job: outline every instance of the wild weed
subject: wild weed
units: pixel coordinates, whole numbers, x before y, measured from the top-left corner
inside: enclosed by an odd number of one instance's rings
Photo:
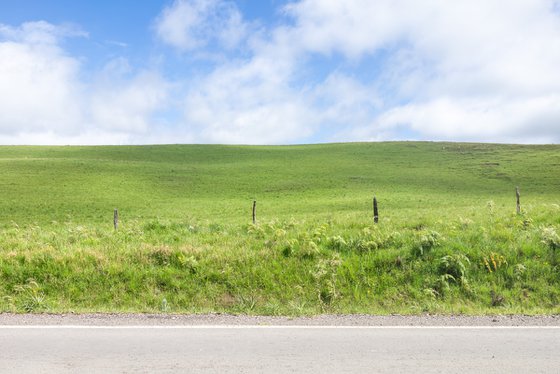
[[[412,248],[412,254],[417,257],[420,257],[426,254],[433,248],[439,245],[440,243],[441,236],[438,232],[434,231],[422,232],[417,240],[417,241]]]
[[[541,230],[541,242],[550,249],[554,251],[557,249],[560,249],[560,237],[556,232],[555,228],[553,227],[543,227]]]
[[[498,254],[492,251],[489,255],[484,257],[483,260],[483,264],[490,274],[491,273],[498,271],[502,266],[507,266],[507,261],[503,255]]]
[[[14,290],[17,296],[16,299],[16,303],[17,309],[28,313],[48,311],[48,306],[45,294],[41,290],[41,288],[35,280],[29,279],[26,284],[16,286]]]
[[[446,145],[427,143],[379,143],[278,147],[169,146],[148,147],[0,147],[0,171],[2,175],[0,208],[4,218],[0,220],[0,311],[74,311],[201,312],[263,313],[293,315],[328,311],[334,313],[407,313],[414,311],[445,313],[461,310],[470,313],[494,312],[492,304],[501,306],[500,312],[560,313],[560,277],[558,271],[560,255],[558,192],[559,188],[558,146]],[[489,151],[503,167],[503,177],[495,178],[479,165],[487,161]],[[511,180],[523,186],[522,215],[513,214],[515,202]],[[373,188],[380,200],[380,223],[373,224],[370,196]],[[252,224],[250,207],[254,196],[259,196],[258,224]],[[112,214],[117,205],[120,215],[119,230],[113,230]]]
[[[459,281],[467,276],[467,271],[470,264],[470,260],[464,254],[460,253],[456,253],[451,255],[447,255],[439,259],[439,270],[441,275],[446,277],[450,276],[453,278],[445,278],[447,279],[451,279]]]
[[[340,257],[341,256],[335,255],[328,259],[321,259],[316,265],[312,275],[316,282],[316,286],[318,299],[323,307],[330,305],[340,296],[340,294],[337,288],[337,268],[342,264]]]

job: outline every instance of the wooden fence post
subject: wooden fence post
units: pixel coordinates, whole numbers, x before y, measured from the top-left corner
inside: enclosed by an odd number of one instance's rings
[[[253,224],[256,224],[256,200],[253,201],[252,212],[252,220]]]
[[[516,210],[517,214],[519,214],[521,213],[520,204],[520,194],[519,187],[516,187]]]
[[[379,219],[378,210],[377,200],[375,196],[374,195],[373,202],[373,209],[374,219],[374,223],[378,223],[378,217]]]
[[[114,209],[114,229],[117,230],[118,228],[118,209]]]

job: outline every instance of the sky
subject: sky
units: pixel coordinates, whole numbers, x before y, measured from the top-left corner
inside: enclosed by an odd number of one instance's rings
[[[0,0],[0,144],[164,144],[168,143],[291,144],[357,141],[413,140],[518,143],[560,143],[560,0],[149,0],[143,1],[121,0]]]

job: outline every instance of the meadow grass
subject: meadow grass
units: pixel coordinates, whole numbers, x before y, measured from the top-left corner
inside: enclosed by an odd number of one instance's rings
[[[164,312],[187,313],[219,312],[282,315],[329,313],[472,313],[560,313],[560,146],[537,146],[410,142],[288,146],[222,146],[200,145],[69,147],[0,147],[0,311],[27,312]],[[380,222],[373,224],[371,202],[374,193],[380,202]],[[515,213],[515,186],[521,187],[522,214]],[[120,222],[117,232],[112,228],[113,208],[119,208]],[[257,199],[257,224],[251,224],[251,203]]]

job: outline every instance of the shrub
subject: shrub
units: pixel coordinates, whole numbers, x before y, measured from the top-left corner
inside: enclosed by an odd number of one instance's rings
[[[323,307],[332,304],[340,295],[340,294],[337,288],[337,271],[342,262],[337,253],[331,259],[320,259],[312,273],[312,275],[316,282],[317,286],[318,299]]]
[[[176,261],[181,268],[188,270],[193,274],[197,272],[199,264],[195,257],[187,255],[184,253],[178,251],[174,253]]]
[[[318,245],[314,242],[310,240],[308,240],[305,244],[301,246],[300,251],[299,253],[302,258],[307,259],[311,259],[313,258],[320,253],[320,251]]]
[[[470,263],[470,261],[464,254],[460,253],[449,255],[442,257],[439,261],[439,270],[441,275],[448,275],[452,276],[456,280],[461,280],[466,278],[467,272],[467,267]]]
[[[456,280],[452,275],[448,274],[443,274],[437,278],[433,286],[434,287],[430,289],[428,289],[433,291],[434,295],[437,296],[443,297],[447,291],[449,291],[450,287],[449,282],[456,282]]]
[[[281,248],[281,252],[284,257],[290,257],[295,254],[298,248],[299,244],[299,242],[295,239],[291,239],[283,241]]]
[[[329,248],[340,251],[345,250],[347,246],[347,241],[346,243],[345,239],[340,236],[335,236],[333,237],[329,237],[327,242]]]
[[[359,239],[355,240],[351,240],[347,245],[358,252],[366,252],[373,251],[378,249],[378,245],[376,241],[363,239]]]
[[[257,238],[264,238],[265,236],[265,231],[262,227],[257,224],[248,224],[247,226],[246,233]]]
[[[427,253],[433,248],[439,245],[441,236],[438,232],[434,231],[429,231],[421,234],[417,242],[412,249],[413,256],[421,257]]]
[[[541,242],[546,245],[549,249],[555,250],[560,248],[560,238],[553,227],[544,227],[541,231]]]

